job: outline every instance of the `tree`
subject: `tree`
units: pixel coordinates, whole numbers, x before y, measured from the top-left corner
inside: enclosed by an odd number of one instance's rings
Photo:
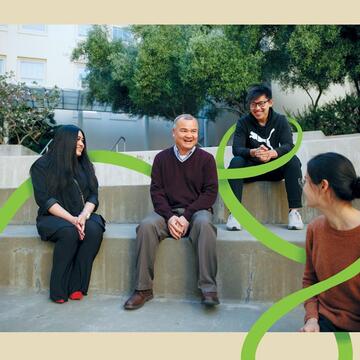
[[[248,86],[261,79],[262,51],[254,51],[254,45],[246,41],[246,35],[250,34],[251,27],[243,27],[243,38],[234,35],[232,39],[227,34],[232,32],[229,26],[168,26],[160,25],[158,26],[133,26],[132,30],[136,40],[132,46],[125,46],[110,40],[105,27],[96,27],[91,31],[87,40],[79,45],[73,52],[73,59],[85,58],[89,71],[88,80],[91,98],[103,102],[111,103],[114,109],[121,109],[142,115],[158,115],[170,118],[184,112],[196,114],[208,103],[218,106],[222,104],[240,112],[244,112],[244,95]]]
[[[278,26],[274,25],[147,25],[130,27],[136,41],[129,45],[110,40],[106,27],[95,27],[90,33],[88,39],[74,50],[73,59],[85,58],[89,71],[88,80],[90,91],[90,99],[112,104],[115,110],[120,109],[138,115],[158,115],[170,118],[185,112],[196,114],[210,103],[213,108],[225,108],[233,110],[241,114],[247,110],[245,102],[246,91],[251,84],[278,79],[285,89],[299,87],[309,95],[313,109],[317,108],[322,95],[333,83],[343,83],[346,77],[351,78],[359,94],[360,87],[359,42],[359,26],[299,25]],[[316,96],[311,95],[315,88]]]
[[[192,36],[189,42],[187,52],[187,60],[189,65],[183,76],[186,82],[196,89],[199,94],[203,88],[205,98],[218,108],[220,104],[224,104],[242,115],[246,110],[245,97],[249,85],[262,80],[262,68],[264,57],[258,46],[259,37],[255,28],[245,27],[240,27],[227,26],[223,27],[215,27],[208,33],[198,32]]]
[[[127,111],[131,111],[133,105],[130,100],[129,95],[129,82],[132,77],[133,60],[135,55],[133,47],[127,48],[119,41],[110,41],[107,27],[95,25],[89,33],[87,39],[79,44],[73,51],[72,56],[72,60],[86,60],[86,66],[89,71],[86,80],[89,89],[88,98],[89,103],[95,100],[105,104],[111,104],[115,111],[121,109]]]
[[[187,59],[187,48],[192,35],[199,28],[187,26],[134,26],[133,30],[138,41],[138,52],[136,61],[134,65],[134,75],[130,90],[130,96],[137,108],[137,112],[149,115],[158,115],[173,118],[180,113],[197,113],[202,105],[204,98],[204,90],[195,87],[192,83],[188,82],[184,75],[189,70],[190,65]]]
[[[312,108],[316,110],[321,96],[329,87],[332,83],[343,83],[347,74],[345,62],[348,46],[341,38],[341,28],[335,25],[331,26],[327,25],[298,25],[292,28],[287,27],[283,28],[277,28],[271,39],[272,48],[269,52],[276,52],[278,56],[282,56],[284,67],[281,71],[272,75],[280,80],[281,84],[286,88],[291,88],[300,87],[307,93],[311,100]],[[315,98],[310,94],[312,89],[316,89],[317,93]]]
[[[341,28],[340,35],[341,39],[345,42],[348,48],[345,59],[345,67],[348,75],[355,87],[358,97],[360,97],[360,25],[342,25]]]
[[[16,82],[14,78],[14,74],[10,74],[0,75],[0,143],[7,144],[21,144],[30,148],[36,151],[40,151],[45,144],[44,142],[49,140],[49,132],[55,123],[54,118],[54,109],[59,99],[59,92],[57,88],[50,89],[36,88],[29,88],[23,83]]]

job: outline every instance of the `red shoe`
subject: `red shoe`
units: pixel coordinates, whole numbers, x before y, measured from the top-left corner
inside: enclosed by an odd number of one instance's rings
[[[65,300],[63,299],[59,299],[54,301],[56,303],[62,304],[65,303]]]
[[[71,294],[70,294],[69,298],[72,300],[81,300],[83,297],[83,293],[80,291],[76,291],[74,292]]]

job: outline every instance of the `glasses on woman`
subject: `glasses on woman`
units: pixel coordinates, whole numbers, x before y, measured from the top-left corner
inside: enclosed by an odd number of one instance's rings
[[[255,109],[258,107],[263,108],[261,109],[265,108],[266,104],[269,100],[268,98],[267,100],[256,102],[251,102],[250,105],[250,109],[254,110]]]
[[[306,178],[298,178],[298,182],[299,186],[303,188],[305,186],[306,182]]]

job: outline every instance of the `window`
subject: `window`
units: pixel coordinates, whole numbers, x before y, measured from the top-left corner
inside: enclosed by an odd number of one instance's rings
[[[42,35],[45,35],[47,31],[47,28],[45,24],[23,24],[19,26],[20,30],[20,32],[27,33]]]
[[[112,31],[112,36],[113,40],[120,40],[127,43],[131,42],[133,40],[133,36],[129,28],[127,27],[125,27],[113,26]]]
[[[87,36],[89,31],[91,30],[92,26],[93,25],[87,24],[81,24],[83,25],[78,25],[78,36],[85,37]]]
[[[19,76],[20,80],[28,84],[31,84],[35,82],[39,85],[44,85],[45,81],[45,71],[46,61],[41,59],[27,59],[19,59]]]
[[[76,88],[78,88],[83,89],[87,87],[86,78],[86,77],[89,72],[85,65],[79,64],[77,64],[75,74],[75,84]]]
[[[6,74],[4,73],[6,72],[5,65],[5,57],[0,56],[0,75]]]

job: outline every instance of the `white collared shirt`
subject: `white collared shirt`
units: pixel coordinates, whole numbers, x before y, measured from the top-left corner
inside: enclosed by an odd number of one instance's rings
[[[180,162],[185,162],[186,160],[190,158],[190,157],[194,152],[196,150],[196,146],[193,147],[189,152],[184,155],[181,155],[176,145],[173,146],[175,147],[173,147],[175,155]]]

